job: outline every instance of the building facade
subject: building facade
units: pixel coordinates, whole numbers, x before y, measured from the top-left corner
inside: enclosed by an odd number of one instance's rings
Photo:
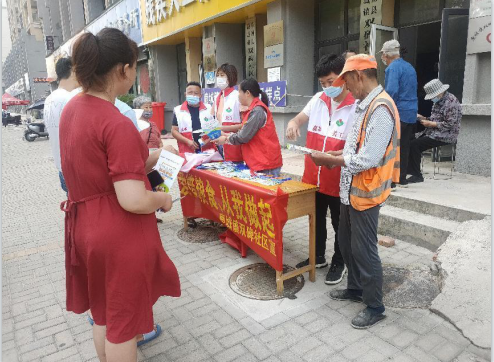
[[[424,100],[424,84],[437,77],[450,85],[450,91],[462,101],[464,115],[457,147],[457,171],[490,176],[490,72],[491,54],[489,45],[473,53],[467,51],[480,18],[484,33],[476,38],[490,41],[490,0],[271,0],[140,0],[142,17],[143,43],[150,51],[151,92],[157,100],[166,102],[166,129],[171,128],[172,108],[183,101],[184,87],[187,81],[198,80],[207,88],[213,87],[214,75],[210,72],[224,62],[233,63],[239,71],[239,81],[253,75],[261,82],[286,81],[285,107],[272,107],[279,139],[285,145],[285,131],[288,121],[301,111],[312,95],[321,89],[314,74],[314,66],[322,55],[331,53],[340,54],[348,49],[375,54],[386,40],[397,38],[402,45],[402,56],[415,67],[418,77],[419,114],[429,115],[433,103]],[[379,80],[384,83],[384,66],[379,62]],[[305,144],[305,136],[298,141]],[[478,157],[479,147],[482,151]]]
[[[7,0],[7,8],[12,46],[2,65],[3,75],[3,85],[6,92],[18,98],[33,102],[44,97],[48,94],[49,88],[46,82],[46,68],[43,61],[44,53],[44,47],[42,27],[38,11],[37,2],[33,0]],[[14,111],[21,111],[26,107],[15,107]]]
[[[27,22],[42,24],[41,42],[46,56],[46,78],[55,78],[55,63],[60,57],[70,55],[74,41],[85,31],[96,33],[105,26],[118,27],[139,44],[138,77],[130,93],[151,95],[154,101],[165,102],[165,129],[171,130],[172,108],[182,102],[187,81],[200,81],[205,89],[205,101],[211,102],[215,93],[215,69],[226,62],[236,65],[240,80],[249,77],[257,78],[270,97],[279,138],[284,146],[286,125],[320,88],[314,73],[314,66],[323,54],[340,54],[348,49],[375,54],[386,40],[397,38],[401,43],[402,57],[416,68],[418,80],[419,114],[430,115],[432,103],[424,100],[423,85],[438,76],[462,102],[464,115],[457,147],[457,171],[490,176],[490,66],[491,2],[487,0],[209,0],[40,0],[9,0],[9,19],[13,19],[12,39],[26,39],[21,29],[32,29],[27,35],[39,40],[38,27]],[[10,65],[17,72],[8,78],[12,84],[20,81],[29,69],[27,59]],[[384,66],[379,62],[379,80],[384,83]],[[298,143],[306,143],[304,133]]]
[[[62,42],[56,42],[52,48],[47,50],[45,61],[48,77],[56,79],[55,64],[62,57],[71,56],[73,45],[79,36],[85,32],[96,34],[105,27],[114,27],[121,30],[138,44],[142,44],[141,21],[141,16],[139,0],[88,0],[68,1],[62,6],[60,0],[37,0],[45,3],[42,11],[45,37],[52,39],[60,38]],[[147,68],[148,54],[145,48],[140,46],[137,68],[138,77],[135,84],[129,93],[149,94],[149,73]],[[79,26],[73,26],[75,18]],[[56,83],[52,82],[52,88],[56,89]],[[63,22],[65,18],[73,20]],[[55,13],[54,8],[58,9]]]

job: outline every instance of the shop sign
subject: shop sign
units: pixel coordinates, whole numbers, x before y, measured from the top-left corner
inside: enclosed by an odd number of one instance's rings
[[[24,83],[24,76],[17,81],[5,90],[5,93],[7,93],[15,97],[16,96],[25,92]]]
[[[282,107],[286,107],[287,84],[285,80],[281,81],[269,82],[259,83],[261,90],[265,92],[269,99],[270,106]],[[221,90],[218,88],[206,88],[202,90],[202,98],[203,102],[208,104],[213,105],[216,98]],[[238,86],[233,87],[238,90]]]
[[[267,47],[274,45],[281,44],[284,42],[283,24],[283,20],[278,22],[274,23],[264,26],[264,46]]]
[[[51,78],[38,77],[34,77],[36,78],[33,78],[33,83],[49,83],[55,80]]]
[[[146,24],[149,26],[158,24],[164,21],[173,15],[174,11],[178,13],[180,9],[195,2],[204,3],[210,0],[145,0]]]
[[[491,0],[470,0],[470,17],[471,19],[476,18],[487,16],[491,16],[492,9],[492,5]]]
[[[283,64],[283,44],[278,44],[276,45],[275,45],[264,48],[264,68],[269,68],[273,67],[282,66]]]
[[[362,0],[360,8],[360,37],[359,48],[361,53],[369,53],[370,47],[370,36],[372,24],[382,25],[382,0]]]
[[[257,56],[256,23],[256,18],[255,17],[247,19],[245,26],[245,44],[246,62],[246,66],[247,78],[257,78]]]
[[[119,3],[110,9],[101,17],[96,20],[86,27],[86,31],[96,34],[105,27],[116,28],[120,30],[139,45],[142,41],[141,24],[139,5],[139,0],[127,0]]]
[[[469,24],[467,43],[467,54],[471,54],[487,52],[491,52],[491,16],[485,16],[483,17],[470,19]]]

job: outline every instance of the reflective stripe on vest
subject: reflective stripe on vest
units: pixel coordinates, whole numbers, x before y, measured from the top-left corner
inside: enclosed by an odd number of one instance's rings
[[[392,133],[384,155],[376,167],[364,171],[354,176],[350,190],[350,200],[353,207],[357,210],[362,211],[381,204],[386,201],[389,195],[392,182],[398,182],[400,169],[399,155],[399,146],[400,142],[399,133],[399,114],[389,95],[384,90],[371,104],[364,118],[357,145],[357,153],[361,145],[365,140],[368,122],[379,105],[385,105],[393,116],[394,125]]]
[[[392,179],[387,179],[389,180],[384,181],[381,186],[369,192],[367,192],[355,187],[351,187],[351,189],[350,194],[361,198],[373,198],[377,197],[383,193],[385,191],[390,188],[392,183]]]

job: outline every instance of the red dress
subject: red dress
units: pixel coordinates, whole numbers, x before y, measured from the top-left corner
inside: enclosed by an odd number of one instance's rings
[[[113,183],[124,180],[144,180],[147,189],[151,190],[145,171],[145,162],[149,153],[136,128],[113,104],[96,97],[83,94],[73,98],[63,110],[60,125],[60,142],[62,167],[69,193],[69,200],[62,204],[66,213],[65,238],[67,310],[81,314],[91,309],[95,323],[107,326],[107,339],[113,343],[121,343],[154,329],[152,307],[159,297],[165,295],[177,297],[181,295],[179,278],[176,268],[163,249],[154,213],[142,215],[127,212],[118,203]]]

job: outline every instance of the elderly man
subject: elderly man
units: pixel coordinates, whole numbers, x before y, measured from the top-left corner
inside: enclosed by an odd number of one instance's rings
[[[393,99],[398,109],[401,125],[401,134],[400,157],[401,161],[400,180],[400,185],[406,185],[407,168],[409,155],[410,143],[414,136],[416,125],[416,117],[418,109],[417,88],[417,75],[415,70],[412,65],[404,60],[400,56],[400,43],[396,40],[391,40],[384,43],[381,52],[381,60],[387,67],[385,71],[385,90]]]
[[[407,180],[408,183],[416,183],[424,181],[420,168],[421,155],[423,151],[439,146],[456,143],[459,132],[462,115],[462,111],[461,104],[455,96],[447,91],[449,85],[442,83],[439,79],[435,79],[423,86],[426,93],[425,99],[433,102],[432,110],[430,120],[418,114],[421,123],[426,129],[420,137],[412,141],[410,147],[410,153],[408,167],[408,174],[412,174]]]
[[[339,245],[348,271],[347,288],[342,290],[334,290],[330,292],[330,297],[335,300],[361,302],[367,305],[351,322],[352,327],[359,329],[369,328],[385,318],[384,311],[382,287],[382,267],[377,248],[377,230],[380,206],[384,203],[390,194],[392,181],[399,181],[399,143],[400,125],[398,111],[394,102],[378,83],[377,76],[377,63],[374,57],[364,54],[358,54],[347,59],[344,69],[338,78],[333,83],[333,87],[342,86],[345,82],[348,89],[358,101],[354,123],[349,133],[343,151],[313,154],[312,158],[317,165],[330,167],[341,166],[340,192],[341,204],[339,230]]]

